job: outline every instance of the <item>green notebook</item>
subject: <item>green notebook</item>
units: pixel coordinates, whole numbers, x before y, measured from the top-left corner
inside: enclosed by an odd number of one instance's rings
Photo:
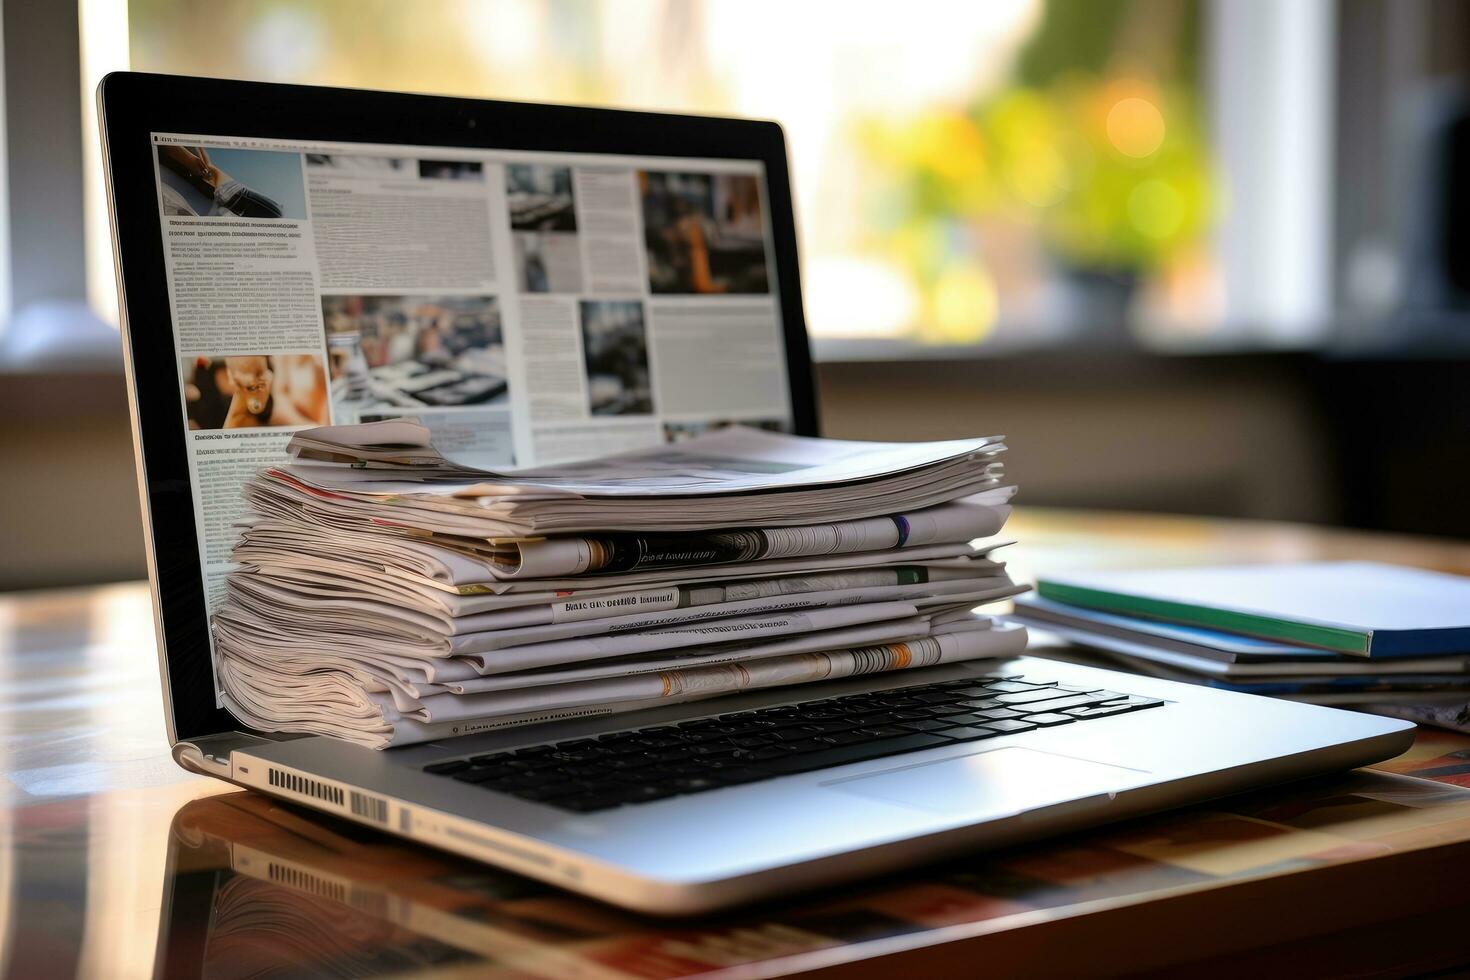
[[[1370,562],[1320,562],[1287,564],[1094,572],[1040,577],[1037,591],[1042,597],[1062,603],[1328,649],[1342,653],[1373,657],[1420,656],[1470,652],[1470,578]]]

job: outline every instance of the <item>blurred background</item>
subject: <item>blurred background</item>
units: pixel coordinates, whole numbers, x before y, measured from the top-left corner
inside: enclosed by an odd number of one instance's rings
[[[1025,504],[1293,520],[1470,537],[1470,240],[1470,5],[1452,0],[1025,0],[804,3],[728,0],[3,0],[4,151],[0,160],[0,589],[99,581],[144,575],[92,92],[103,73],[121,69],[767,117],[788,132],[825,435],[907,440],[1005,432]]]

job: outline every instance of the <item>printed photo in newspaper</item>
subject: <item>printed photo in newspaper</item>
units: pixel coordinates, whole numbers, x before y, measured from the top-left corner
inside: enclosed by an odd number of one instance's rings
[[[509,375],[499,301],[494,296],[331,295],[322,297],[322,311],[335,405],[345,420],[363,412],[398,409],[410,412],[419,408],[503,404],[508,401]]]

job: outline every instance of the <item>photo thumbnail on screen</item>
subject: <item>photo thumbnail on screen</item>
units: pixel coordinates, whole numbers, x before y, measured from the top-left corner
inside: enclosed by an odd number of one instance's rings
[[[665,442],[674,443],[685,442],[707,433],[733,427],[755,428],[764,431],[782,433],[790,433],[794,430],[791,422],[782,418],[761,418],[759,419],[720,419],[685,421],[665,421],[662,427]]]
[[[184,357],[180,362],[188,427],[192,430],[204,430],[321,425],[329,423],[327,382],[319,354],[239,354]]]
[[[594,415],[645,415],[653,412],[647,340],[643,304],[637,301],[581,301],[580,310],[590,412]]]
[[[483,181],[483,163],[476,161],[420,159],[418,163],[419,176],[424,179],[440,180]]]
[[[518,283],[522,291],[529,293],[577,293],[582,291],[583,285],[581,248],[576,233],[552,232],[513,232],[513,251]]]
[[[758,178],[744,175],[640,171],[639,178],[650,291],[656,294],[766,294],[769,288]]]
[[[418,162],[410,158],[377,156],[352,153],[330,153],[314,152],[304,154],[307,171],[333,175],[400,178],[412,176]]]
[[[571,171],[570,167],[535,164],[510,164],[505,167],[507,201],[511,226],[516,231],[569,232],[577,230]]]
[[[308,215],[300,154],[283,152],[166,144],[159,146],[157,151],[162,189],[163,213],[170,216],[231,217],[304,220]]]
[[[500,307],[495,296],[437,296],[330,295],[321,298],[329,361],[333,403],[340,408],[339,422],[371,409],[476,406],[504,403],[508,398],[508,378]]]

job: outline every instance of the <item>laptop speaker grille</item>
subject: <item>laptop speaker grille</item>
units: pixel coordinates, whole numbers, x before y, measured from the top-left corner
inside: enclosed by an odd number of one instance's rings
[[[344,801],[343,789],[310,778],[272,768],[268,768],[268,781],[271,786],[281,788],[295,793],[342,806]]]
[[[323,879],[308,872],[271,862],[268,867],[268,875],[271,881],[322,897],[345,903],[347,891],[344,885]]]

